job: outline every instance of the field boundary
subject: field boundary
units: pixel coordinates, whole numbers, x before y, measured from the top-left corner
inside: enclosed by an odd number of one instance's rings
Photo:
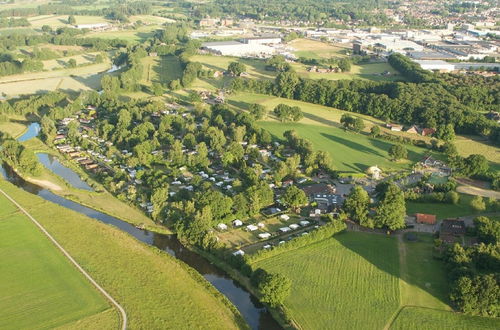
[[[121,329],[124,330],[127,328],[127,316],[125,311],[123,307],[103,288],[89,275],[65,249],[61,246],[41,224],[18,203],[11,197],[0,188],[0,192],[34,223],[42,232],[70,261],[101,293],[119,310],[121,317],[122,324]]]

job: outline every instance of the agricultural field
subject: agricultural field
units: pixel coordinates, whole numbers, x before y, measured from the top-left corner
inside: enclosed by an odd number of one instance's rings
[[[28,19],[34,29],[40,29],[43,25],[47,25],[55,29],[62,27],[70,26],[67,22],[69,15],[41,15],[39,16],[35,16]],[[83,16],[75,15],[76,24],[84,24],[105,23],[110,21],[103,17],[99,16]]]
[[[454,312],[418,307],[404,307],[399,313],[395,321],[391,326],[390,329],[399,330],[416,330],[423,329],[432,330],[451,329],[458,330],[481,329],[498,329],[499,325],[498,319],[489,318],[474,316],[470,316]]]
[[[67,67],[67,64],[70,59],[74,59],[77,65],[86,65],[94,63],[96,55],[100,52],[92,52],[90,53],[59,58],[55,59],[42,61],[44,66],[44,70],[48,70],[63,69]]]
[[[126,41],[130,43],[137,43],[141,42],[154,35],[154,31],[159,27],[152,25],[150,26],[143,26],[136,29],[131,29],[115,31],[93,32],[86,33],[83,37],[99,38],[106,39],[117,39]]]
[[[276,75],[276,72],[268,71],[265,70],[265,61],[257,59],[249,59],[226,56],[204,55],[195,55],[190,58],[190,61],[194,62],[198,62],[202,64],[205,69],[209,69],[219,71],[226,71],[228,67],[231,62],[236,62],[243,63],[247,68],[248,77],[254,79],[274,79]]]
[[[100,81],[103,73],[107,71],[111,66],[109,61],[103,63],[68,69],[11,75],[0,78],[0,90],[8,96],[15,96],[21,94],[31,94],[44,93],[48,91],[60,90],[79,91],[100,88]]]
[[[292,294],[285,300],[285,305],[296,322],[304,329],[324,329],[328,328],[345,329],[382,329],[399,305],[399,274],[397,244],[396,238],[364,233],[346,232],[325,240],[257,262],[252,268],[260,267],[272,272],[277,272],[287,275],[292,281]]]
[[[208,324],[215,329],[234,329],[244,327],[241,317],[230,308],[228,301],[211,286],[196,272],[167,254],[139,242],[121,230],[86,217],[80,214],[48,202],[34,195],[23,191],[4,180],[0,180],[0,188],[7,192],[34,216],[82,266],[100,284],[123,306],[127,313],[130,328],[164,328],[166,323],[170,328],[204,328]],[[0,219],[0,226],[5,224]],[[59,312],[57,308],[52,310]]]
[[[460,194],[460,202],[456,205],[445,203],[424,203],[410,202],[410,201],[406,203],[407,210],[407,214],[411,215],[415,213],[424,213],[435,214],[438,220],[449,218],[454,218],[462,216],[473,215],[479,215],[469,204],[473,196],[465,194]],[[484,212],[488,212],[488,208],[487,210]]]
[[[304,57],[314,59],[322,59],[334,57],[346,57],[351,50],[347,48],[336,46],[329,43],[318,41],[306,39],[296,39],[287,44],[294,49],[294,54],[298,57]]]
[[[480,154],[486,157],[490,162],[491,170],[496,171],[500,171],[500,152],[499,148],[492,145],[483,139],[479,137],[475,136],[457,136],[454,142],[458,152],[461,156],[465,157],[471,154]]]
[[[36,226],[9,201],[1,194],[0,199],[0,240],[2,244],[0,248],[2,263],[0,270],[0,290],[2,294],[0,298],[0,328],[5,329],[35,328],[50,328],[83,322],[88,318],[92,319],[92,323],[99,324],[105,328],[117,328],[119,323],[118,315],[112,308],[106,300],[87,280],[42,233]]]

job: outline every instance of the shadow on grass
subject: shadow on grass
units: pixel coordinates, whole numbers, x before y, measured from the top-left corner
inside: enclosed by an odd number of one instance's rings
[[[368,233],[346,232],[348,233],[338,234],[335,237],[343,246],[360,256],[380,270],[399,279],[403,279],[407,284],[417,287],[444,303],[448,303],[447,295],[448,291],[444,266],[439,261],[432,258],[432,243],[425,240],[420,242],[404,243],[407,249],[418,249],[414,252],[410,253],[404,253],[404,265],[400,265],[397,237],[391,236],[387,236],[382,234]],[[383,240],[393,240],[393,242],[388,242]]]
[[[324,118],[310,113],[306,113],[304,112],[303,114],[305,118],[321,123],[327,125],[337,127],[342,127],[339,123],[334,121],[330,120]]]
[[[321,133],[321,135],[333,141],[346,146],[354,150],[356,150],[365,153],[375,155],[381,157],[385,157],[385,155],[376,150],[372,148],[370,148],[365,145],[337,136],[329,134],[323,133]]]

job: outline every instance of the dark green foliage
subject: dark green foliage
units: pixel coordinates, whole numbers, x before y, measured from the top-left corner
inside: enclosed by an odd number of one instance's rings
[[[360,186],[356,185],[352,189],[349,195],[345,200],[343,205],[343,209],[346,213],[352,220],[357,222],[361,225],[369,228],[373,228],[374,226],[373,220],[369,217],[368,212],[369,212],[368,207],[369,209],[370,198],[367,192]]]
[[[382,197],[377,207],[375,218],[374,217],[375,226],[380,228],[384,227],[394,231],[405,227],[406,206],[403,193],[397,185],[391,183],[388,184]]]
[[[474,219],[474,224],[476,228],[478,237],[480,241],[486,244],[495,244],[500,242],[500,221],[487,218],[487,217],[482,216]]]
[[[251,113],[255,120],[260,120],[264,118],[266,114],[266,109],[263,105],[257,104],[251,104],[249,108],[249,112]]]
[[[22,173],[35,176],[40,175],[42,170],[42,166],[39,162],[33,151],[29,149],[27,149],[18,142],[14,140],[7,140],[2,143],[1,147],[1,156],[4,161],[15,169],[20,171]]]
[[[408,156],[408,152],[406,148],[404,146],[400,145],[392,145],[389,150],[388,152],[390,157],[394,160],[406,159]]]
[[[237,62],[231,62],[228,67],[228,72],[235,76],[239,76],[243,73],[246,72],[246,67],[243,63]]]
[[[292,185],[287,188],[285,192],[281,197],[281,202],[285,204],[284,205],[297,209],[308,204],[308,199],[306,195],[302,189],[300,189],[294,185]]]
[[[303,114],[301,110],[298,106],[289,106],[285,104],[280,104],[275,107],[273,111],[274,113],[280,121],[284,122],[291,121],[295,122],[300,120],[303,118]]]
[[[268,273],[260,282],[258,287],[261,294],[261,301],[266,303],[273,307],[277,307],[283,304],[285,299],[290,295],[292,283],[290,279],[285,276],[281,274],[272,274]]]

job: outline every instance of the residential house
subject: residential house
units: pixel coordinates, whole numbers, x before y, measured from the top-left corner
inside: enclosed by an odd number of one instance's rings
[[[463,220],[455,219],[446,219],[442,221],[439,238],[444,242],[448,243],[452,243],[456,242],[457,238],[461,238],[464,234],[465,236],[466,228],[465,224]]]

